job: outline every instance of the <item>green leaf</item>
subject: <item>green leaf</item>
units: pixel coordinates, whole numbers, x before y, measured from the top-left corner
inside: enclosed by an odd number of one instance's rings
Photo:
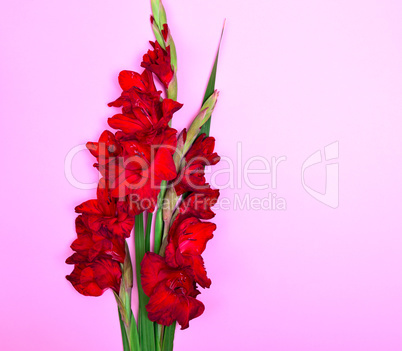
[[[162,344],[163,340],[162,337],[162,333],[164,326],[160,325],[161,324],[154,323],[155,337],[155,341],[156,351],[162,351]]]
[[[126,351],[130,351],[129,343],[128,341],[126,332],[124,324],[122,320],[121,313],[120,315],[120,310],[118,310],[120,326],[121,330],[123,346],[123,350]]]
[[[141,346],[144,351],[155,351],[155,342],[154,327],[153,323],[148,319],[147,312],[145,307],[149,300],[149,299],[145,294],[142,289],[140,272],[141,268],[140,264],[144,256],[145,252],[145,241],[143,219],[143,214],[141,214],[136,216],[135,221],[135,239],[136,261],[137,282],[139,302],[138,323],[140,342]]]
[[[225,23],[224,24],[222,30],[220,39],[217,52],[215,58],[214,64],[211,72],[207,87],[204,96],[202,105],[203,104],[204,104],[210,96],[214,93],[215,87],[216,76],[218,63],[219,52],[222,39],[223,36]],[[208,119],[208,120],[202,127],[199,134],[203,134],[204,132],[208,137],[210,130],[211,118]]]
[[[173,323],[173,324],[167,327],[165,327],[164,333],[164,337],[162,351],[173,351],[173,344],[175,332],[176,324],[176,322]]]
[[[152,213],[148,213],[147,216],[147,221],[145,239],[145,252],[149,252],[150,250],[151,232],[151,228],[152,224],[153,214]]]
[[[136,321],[132,311],[131,310],[130,327],[130,342],[132,350],[130,351],[141,351],[140,345],[139,338]]]

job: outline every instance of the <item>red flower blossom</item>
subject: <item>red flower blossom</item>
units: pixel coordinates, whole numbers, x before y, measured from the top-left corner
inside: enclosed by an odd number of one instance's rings
[[[195,282],[191,274],[188,270],[180,268],[172,268],[168,266],[162,257],[154,253],[148,252],[145,255],[141,263],[141,282],[145,294],[150,297],[149,303],[145,306],[148,312],[148,317],[150,320],[166,326],[171,325],[176,319],[181,326],[181,330],[189,327],[189,321],[201,315],[204,310],[204,305],[195,298],[200,292],[196,289]]]
[[[215,205],[219,196],[219,190],[209,188],[202,192],[193,192],[187,197],[183,200],[179,207],[179,212],[180,220],[190,217],[194,217],[202,219],[211,219],[216,215],[210,208]]]
[[[89,142],[85,145],[90,152],[96,158],[98,162],[93,165],[96,167],[102,175],[104,177],[107,179],[115,177],[117,172],[116,168],[118,165],[118,158],[122,151],[121,145],[116,139],[114,134],[107,130],[105,130],[101,135],[98,142]]]
[[[167,125],[172,118],[174,113],[182,107],[182,104],[170,99],[165,99],[161,100],[160,96],[161,92],[156,90],[153,80],[152,75],[149,71],[145,70],[140,76],[137,72],[126,71],[122,71],[119,76],[119,81],[123,91],[120,98],[109,104],[109,106],[122,107],[122,114],[117,114],[108,119],[108,123],[112,128],[122,130],[116,133],[117,139],[122,140],[133,140],[149,144],[153,144],[157,143],[161,144],[165,142],[161,135],[167,132],[169,135],[178,132]]]
[[[134,225],[134,220],[133,216],[130,216],[128,212],[128,206],[126,202],[118,201],[110,196],[108,189],[107,190],[105,181],[103,177],[99,183],[97,191],[97,200],[89,200],[76,207],[75,211],[84,215],[90,229],[98,232],[103,225],[105,227],[113,233],[120,236],[128,238]]]
[[[218,163],[220,159],[217,153],[213,153],[215,144],[215,140],[212,136],[207,138],[205,134],[201,134],[195,141],[184,157],[185,164],[182,168],[178,177],[173,183],[177,194],[180,195],[188,191],[201,192],[209,188],[209,186],[206,182],[205,177],[205,166],[210,165],[214,165]]]
[[[190,267],[193,272],[196,282],[203,288],[207,287],[209,288],[211,284],[211,280],[208,278],[201,255],[205,249],[208,241],[213,238],[213,232],[216,228],[215,224],[206,222],[202,222],[198,219],[194,217],[184,219],[182,222],[179,217],[175,221],[169,231],[168,242],[165,253],[166,263],[173,267]]]
[[[112,184],[112,196],[116,198],[120,198],[128,196],[128,200],[130,205],[131,214],[138,214],[145,210],[152,213],[156,204],[158,194],[160,190],[160,185],[163,180],[172,180],[176,175],[176,170],[172,155],[173,151],[169,148],[165,147],[154,148],[149,145],[142,144],[134,141],[122,142],[123,150],[123,160],[120,166],[120,174]]]
[[[66,260],[66,264],[75,264],[88,262],[92,262],[96,259],[100,258],[113,259],[123,264],[125,257],[125,241],[123,237],[114,235],[105,228],[101,228],[99,232],[94,231],[88,228],[83,219],[83,215],[77,217],[76,222],[76,230],[78,237],[72,244],[71,247],[76,252]]]
[[[88,263],[82,263],[76,264],[72,273],[65,278],[70,281],[76,290],[80,293],[87,296],[99,296],[103,294],[103,292],[109,288],[113,289],[117,293],[119,292],[121,279],[121,271],[120,264],[116,261],[102,258]]]
[[[165,51],[156,40],[156,42],[149,41],[154,50],[148,50],[147,54],[143,55],[143,61],[141,64],[141,66],[154,73],[165,87],[167,89],[169,85],[173,78],[174,74],[171,64],[170,48],[171,47],[167,46]],[[164,35],[167,39],[167,32],[165,31]]]
[[[108,119],[108,124],[114,129],[119,129],[122,131],[116,133],[119,140],[135,140],[144,143],[151,144],[155,144],[155,138],[156,138],[166,131],[177,133],[175,129],[169,127],[168,124],[172,118],[174,113],[182,107],[182,104],[181,104],[169,99],[164,99],[155,110],[151,113],[147,110],[138,107],[134,107],[132,113],[117,114]]]
[[[123,108],[123,114],[132,113],[132,109],[135,107],[152,110],[154,103],[160,100],[161,91],[157,91],[151,71],[145,70],[140,74],[133,71],[124,70],[120,72],[118,79],[123,92],[118,99],[108,104],[108,106],[121,107]]]

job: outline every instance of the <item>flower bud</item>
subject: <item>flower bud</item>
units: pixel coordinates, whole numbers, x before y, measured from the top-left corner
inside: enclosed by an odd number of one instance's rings
[[[213,94],[206,101],[201,108],[200,112],[194,119],[187,133],[187,139],[184,146],[183,151],[183,155],[185,155],[197,137],[201,128],[208,120],[211,116],[216,104],[219,94],[219,93],[216,89]]]
[[[165,203],[163,207],[163,219],[168,228],[169,226],[170,228],[170,220],[177,202],[178,198],[178,197],[174,188],[175,187],[169,187],[167,191],[164,199]]]
[[[177,139],[177,145],[175,153],[173,156],[173,159],[176,167],[176,171],[180,170],[179,169],[180,163],[184,155],[183,153],[184,147],[187,137],[187,131],[188,130],[184,129],[183,130],[179,135]]]
[[[168,46],[170,47],[171,59],[171,64],[174,72],[178,71],[177,70],[177,58],[175,45],[167,24],[167,19],[165,10],[161,0],[151,0],[151,4],[153,16],[151,18],[152,29],[154,33],[156,39],[164,50]]]
[[[131,259],[127,242],[126,241],[125,246],[126,254],[123,266],[122,275],[122,284],[123,284],[126,291],[131,293],[131,290],[133,286],[133,271]]]
[[[157,26],[158,26],[160,31],[162,31],[163,27],[163,25],[167,23],[167,19],[165,10],[161,0],[151,0],[151,5],[153,16]]]
[[[160,0],[151,0],[151,6],[154,20],[158,26],[159,23],[159,12],[160,4],[161,6]]]
[[[171,35],[170,32],[169,26],[167,24],[163,24],[163,29],[161,29],[161,33],[166,46],[169,46],[170,49],[171,63],[174,72],[178,71],[177,70],[177,56],[175,44]]]
[[[160,45],[163,49],[166,49],[165,41],[164,40],[161,32],[157,24],[155,19],[151,15],[151,24],[152,28],[155,38]]]
[[[163,25],[167,23],[167,19],[165,10],[163,5],[161,1],[159,1],[159,22],[158,20],[159,27],[162,31]]]

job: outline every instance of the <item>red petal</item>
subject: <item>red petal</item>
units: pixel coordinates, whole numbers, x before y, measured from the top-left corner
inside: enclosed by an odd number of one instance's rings
[[[205,191],[200,193],[193,193],[188,196],[181,204],[179,209],[181,218],[186,218],[191,216],[203,219],[210,219],[214,217],[215,213],[210,208],[215,205],[219,196],[219,190],[214,190],[209,188]]]
[[[178,239],[179,249],[182,254],[193,255],[201,255],[205,249],[208,241],[213,238],[212,232],[217,229],[214,223],[203,222],[199,222],[197,219],[198,223],[190,225],[185,231],[181,233],[180,237]],[[183,220],[184,226],[186,221],[193,219],[190,218],[184,221]]]
[[[200,286],[204,288],[209,288],[211,284],[211,280],[207,277],[207,273],[204,266],[204,262],[202,257],[200,256],[192,256],[191,259],[191,263],[194,275],[195,275],[195,279]]]
[[[88,200],[81,204],[77,206],[76,206],[75,210],[77,213],[81,213],[94,214],[98,215],[102,214],[102,213],[99,207],[98,200]]]
[[[162,108],[164,117],[165,116],[170,116],[172,115],[180,109],[184,105],[180,103],[171,99],[164,99],[162,103]]]
[[[118,80],[120,85],[123,90],[128,90],[133,87],[143,87],[143,84],[141,79],[141,75],[136,72],[125,70],[124,70],[120,72]]]
[[[162,283],[157,286],[146,307],[148,313],[148,317],[150,320],[166,326],[171,325],[176,319],[181,326],[181,329],[185,329],[189,327],[189,320],[197,317],[201,315],[205,308],[201,302],[192,297],[184,295],[180,292],[177,293],[167,287],[165,284]]]
[[[141,263],[141,282],[144,293],[148,296],[150,296],[159,282],[158,276],[160,271],[163,269],[167,269],[168,267],[162,257],[156,254],[151,252],[147,252],[144,257]]]
[[[176,176],[176,166],[175,166],[172,154],[167,148],[160,147],[157,152],[153,163],[154,167],[154,175],[156,179],[165,180],[173,180]]]
[[[117,114],[107,120],[110,127],[114,129],[118,129],[122,130],[123,133],[129,134],[133,134],[143,129],[143,127],[137,120],[122,114]]]

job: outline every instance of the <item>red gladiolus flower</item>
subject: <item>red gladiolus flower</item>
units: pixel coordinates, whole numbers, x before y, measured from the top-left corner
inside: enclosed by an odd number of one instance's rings
[[[171,47],[167,46],[165,51],[156,40],[156,42],[149,41],[154,50],[149,50],[143,57],[143,61],[141,64],[141,66],[154,73],[165,87],[167,89],[169,85],[173,78],[174,74],[171,64],[170,48]],[[165,36],[167,33],[165,31]]]
[[[215,205],[218,199],[219,195],[219,190],[209,188],[202,192],[193,192],[187,197],[183,200],[179,207],[179,212],[180,220],[190,217],[194,217],[206,220],[211,219],[216,215],[210,208]]]
[[[99,296],[103,294],[103,292],[109,288],[113,289],[117,293],[119,292],[121,279],[121,271],[120,264],[114,260],[106,259],[99,259],[92,262],[76,264],[72,273],[65,278],[70,281],[76,290],[80,293],[87,296]]]
[[[151,71],[145,70],[140,74],[133,71],[124,70],[120,72],[118,79],[123,92],[119,98],[113,102],[109,103],[108,106],[121,107],[124,114],[131,113],[134,107],[139,107],[147,110],[151,110],[154,108],[154,104],[160,100],[161,91],[157,91]]]
[[[152,75],[149,71],[145,70],[140,76],[137,72],[126,71],[122,71],[119,76],[119,81],[123,91],[120,98],[109,104],[109,106],[122,107],[122,114],[118,114],[108,119],[108,123],[112,128],[122,130],[116,133],[117,139],[122,140],[133,140],[149,144],[161,144],[165,143],[164,137],[160,138],[164,133],[175,134],[178,132],[167,125],[172,118],[174,113],[182,107],[182,104],[170,99],[165,99],[161,100],[160,96],[161,92],[156,90],[153,80]]]
[[[119,129],[122,131],[116,133],[119,140],[133,140],[149,144],[156,144],[155,139],[165,132],[176,134],[176,130],[168,126],[169,121],[173,118],[173,114],[183,106],[181,104],[169,99],[164,99],[159,105],[153,114],[143,109],[136,107],[134,108],[132,113],[118,114],[108,119],[108,124],[114,129]]]
[[[214,165],[218,163],[220,159],[217,153],[213,153],[215,144],[215,140],[212,136],[207,138],[205,134],[201,134],[195,141],[185,156],[185,165],[181,170],[180,174],[173,183],[177,194],[180,195],[187,191],[202,192],[209,188],[209,185],[206,183],[204,170],[206,165]]]
[[[116,235],[128,238],[134,225],[134,218],[127,213],[129,209],[127,203],[122,201],[118,201],[110,196],[108,189],[107,190],[105,181],[103,177],[99,183],[97,191],[97,200],[89,200],[76,207],[75,211],[84,215],[90,229],[94,231],[99,231],[102,226],[106,227],[109,230]]]
[[[72,244],[71,249],[77,252],[65,260],[67,264],[76,264],[88,262],[92,262],[96,259],[102,258],[115,260],[121,263],[124,263],[125,255],[125,241],[123,237],[114,235],[105,228],[101,228],[98,233],[88,228],[83,219],[83,215],[77,217],[76,222],[76,230],[78,237]]]
[[[116,139],[114,134],[109,131],[105,130],[101,135],[98,142],[89,142],[85,145],[90,152],[96,158],[98,162],[94,164],[94,167],[97,168],[104,178],[107,179],[116,177],[118,164],[118,158],[122,151],[121,145]]]
[[[203,304],[195,298],[199,293],[195,286],[195,282],[191,274],[188,270],[180,268],[172,268],[167,265],[162,257],[154,253],[148,252],[145,255],[141,263],[141,282],[145,294],[150,297],[149,303],[145,306],[148,312],[148,317],[150,320],[166,326],[171,325],[176,319],[181,326],[181,330],[189,327],[189,321],[201,315],[205,308]]]
[[[215,224],[206,222],[202,222],[197,218],[192,217],[184,219],[182,222],[179,217],[175,221],[169,231],[168,242],[165,253],[166,263],[173,267],[182,267],[186,266],[190,267],[193,272],[196,282],[203,288],[207,287],[209,288],[211,284],[211,280],[208,278],[201,255],[205,249],[208,241],[213,238],[213,232],[216,228]]]
[[[160,185],[163,180],[172,180],[176,175],[176,169],[172,155],[173,151],[169,148],[162,146],[158,148],[132,141],[122,142],[123,150],[123,161],[120,168],[120,174],[112,184],[112,196],[116,198],[128,197],[130,206],[131,214],[138,214],[145,210],[152,213],[156,204],[158,194],[160,190]]]

